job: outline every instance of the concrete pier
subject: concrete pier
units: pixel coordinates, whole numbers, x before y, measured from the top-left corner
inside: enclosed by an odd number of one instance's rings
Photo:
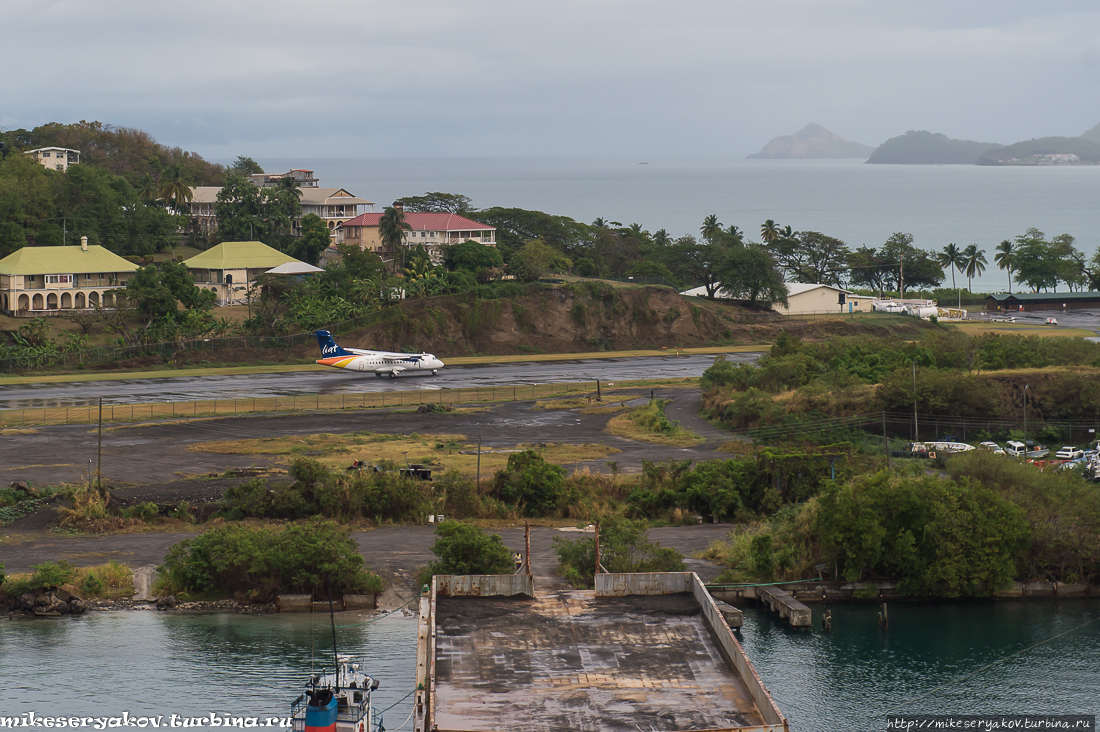
[[[789,728],[713,599],[693,573],[600,574],[596,575],[595,591],[569,590],[535,593],[529,576],[434,577],[430,590],[421,598],[417,661],[418,686],[414,711],[414,732],[544,732],[551,729],[584,732],[628,732],[639,729],[786,732]]]
[[[762,603],[782,618],[787,620],[792,627],[809,627],[812,622],[811,609],[791,596],[791,595],[775,586],[762,586],[757,588],[757,595]]]

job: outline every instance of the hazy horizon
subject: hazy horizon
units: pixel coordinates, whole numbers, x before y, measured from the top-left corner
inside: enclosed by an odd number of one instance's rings
[[[813,121],[848,140],[872,146],[913,129],[1006,144],[1035,137],[1080,134],[1100,122],[1100,105],[1090,93],[1100,66],[1099,7],[1081,0],[1042,3],[982,0],[963,4],[935,0],[912,7],[861,0],[780,0],[770,3],[693,0],[673,6],[649,0],[518,4],[495,0],[475,0],[459,5],[438,0],[333,2],[309,14],[287,0],[191,3],[186,10],[129,0],[92,0],[84,4],[14,0],[0,59],[20,73],[7,77],[0,126],[6,129],[85,119],[145,130],[160,142],[219,160],[236,157],[527,157],[588,155],[743,157]],[[56,43],[42,37],[56,29]]]

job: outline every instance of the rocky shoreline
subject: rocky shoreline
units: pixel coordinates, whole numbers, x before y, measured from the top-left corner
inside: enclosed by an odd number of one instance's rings
[[[26,592],[9,608],[8,619],[59,618],[65,616],[76,616],[91,612],[124,611],[146,611],[204,613],[268,614],[278,611],[274,603],[241,603],[232,599],[212,601],[179,602],[174,595],[149,599],[124,598],[106,599],[95,598],[85,599],[61,588],[51,592],[38,595]]]

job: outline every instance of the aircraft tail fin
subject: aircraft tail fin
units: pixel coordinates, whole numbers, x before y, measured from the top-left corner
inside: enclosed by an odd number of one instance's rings
[[[351,356],[355,354],[343,348],[336,343],[329,331],[325,330],[319,330],[315,332],[321,352],[322,357],[326,358],[340,356]]]

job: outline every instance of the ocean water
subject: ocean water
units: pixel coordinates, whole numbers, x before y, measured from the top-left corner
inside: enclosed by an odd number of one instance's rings
[[[1100,599],[890,604],[891,629],[877,627],[877,604],[833,604],[833,632],[819,631],[821,608],[815,606],[813,630],[794,630],[761,608],[748,608],[741,642],[774,699],[797,732],[883,730],[889,714],[1100,714]],[[0,621],[0,717],[24,714],[114,716],[229,714],[266,717],[284,715],[313,667],[325,666],[331,643],[327,616],[321,615],[186,615],[149,612],[96,613],[57,620]],[[358,659],[382,684],[375,698],[375,709],[392,708],[385,713],[386,730],[397,730],[411,713],[411,698],[404,698],[415,686],[416,618],[397,614],[364,626],[344,613],[336,618],[339,649]]]
[[[598,217],[628,225],[636,222],[652,232],[663,228],[674,236],[697,233],[704,217],[715,213],[724,225],[734,224],[756,239],[761,223],[769,218],[798,230],[817,230],[845,241],[851,246],[880,245],[895,231],[911,233],[917,246],[936,251],[952,241],[962,247],[975,243],[985,250],[991,268],[973,284],[978,290],[1003,291],[1008,287],[1007,275],[993,264],[993,247],[1034,227],[1050,235],[1069,233],[1077,238],[1079,248],[1091,257],[1100,245],[1100,166],[1028,167],[869,165],[859,160],[622,159],[609,158],[424,158],[390,159],[328,158],[259,160],[268,172],[300,168],[313,169],[323,187],[344,187],[359,197],[376,202],[376,211],[400,197],[438,191],[468,195],[476,207],[506,206],[539,210],[588,222]],[[957,277],[958,285],[965,288],[965,277]]]

